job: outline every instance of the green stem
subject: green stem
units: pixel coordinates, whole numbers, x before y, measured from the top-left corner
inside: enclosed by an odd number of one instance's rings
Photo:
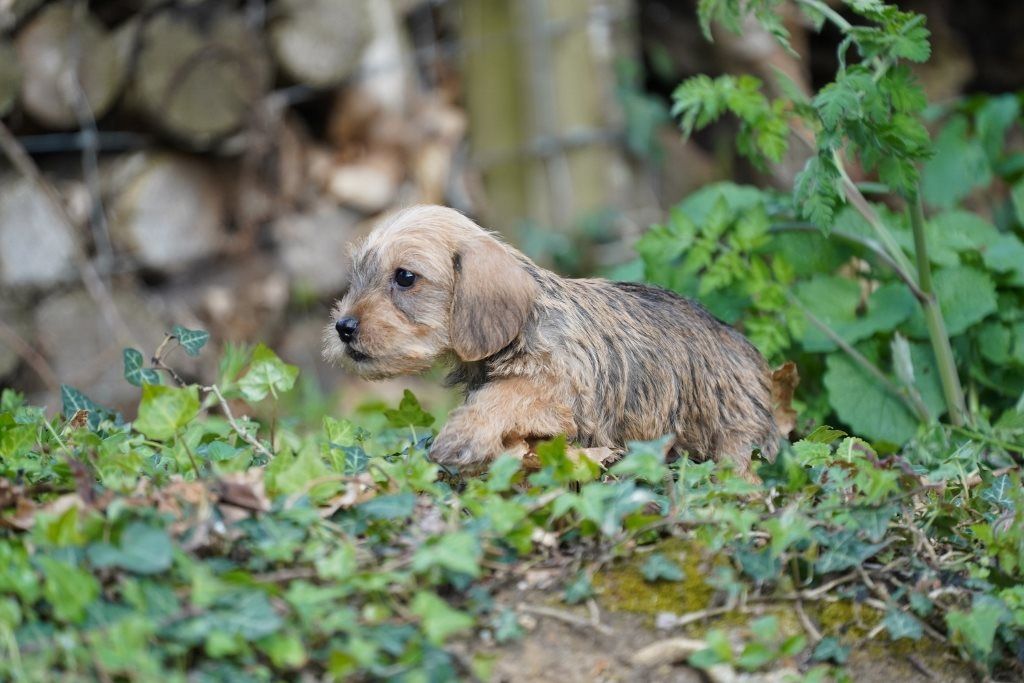
[[[824,16],[841,30],[842,33],[847,34],[853,26],[835,10],[820,0],[797,0],[797,2],[811,8]]]
[[[849,176],[846,171],[839,154],[836,150],[832,156],[841,176],[845,196],[851,204],[867,221],[892,259],[899,265],[901,270],[907,273],[913,272],[913,268],[908,258],[896,240],[892,232],[880,217]]]
[[[815,315],[791,292],[786,291],[787,298],[801,310],[810,323],[816,327],[880,384],[886,391],[903,402],[906,407],[921,422],[926,423],[931,422],[931,417],[927,408],[920,399],[909,392],[901,390],[885,373],[823,321]]]
[[[922,302],[927,328],[937,362],[942,387],[951,423],[958,427],[963,426],[968,415],[964,400],[964,395],[943,316],[934,292],[924,227],[924,215],[919,191],[910,201],[910,218],[913,231],[920,289],[925,293],[926,297]]]
[[[919,300],[923,300],[924,294],[919,288],[913,274],[903,269],[888,253],[880,243],[870,238],[834,229],[829,231],[828,235],[849,243],[863,247],[875,254],[882,263],[893,271],[911,290]],[[812,223],[794,222],[783,222],[771,225],[770,229],[771,233],[794,232],[807,232],[823,234],[822,229]]]

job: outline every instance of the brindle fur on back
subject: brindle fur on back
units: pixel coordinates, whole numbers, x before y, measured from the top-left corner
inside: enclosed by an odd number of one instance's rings
[[[439,358],[454,365],[449,381],[466,387],[466,404],[454,411],[432,446],[431,457],[442,463],[477,466],[508,450],[522,454],[530,442],[563,433],[581,446],[622,449],[628,441],[673,436],[676,449],[698,458],[730,459],[748,477],[751,451],[757,447],[770,460],[776,455],[780,436],[771,411],[771,373],[762,357],[744,337],[696,303],[659,288],[597,279],[567,279],[543,269],[457,212],[441,207],[413,207],[389,219],[355,252],[353,287],[335,311],[336,320],[359,315],[359,333],[344,344],[330,326],[325,334],[325,356],[344,360],[363,376],[380,377],[422,370]],[[416,285],[405,290],[392,280],[399,268],[416,273]]]

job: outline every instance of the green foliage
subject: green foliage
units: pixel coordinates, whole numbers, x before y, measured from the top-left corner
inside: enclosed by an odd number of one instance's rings
[[[719,317],[738,326],[773,363],[795,359],[802,375],[799,396],[805,422],[841,420],[864,438],[901,447],[940,418],[960,422],[949,396],[974,395],[971,418],[984,433],[992,420],[1024,396],[1024,153],[1014,148],[1013,135],[1021,130],[1021,104],[1018,96],[978,97],[931,109],[907,64],[929,58],[928,33],[922,17],[876,0],[844,0],[842,11],[817,0],[795,0],[795,4],[819,29],[827,22],[842,35],[835,77],[809,98],[780,80],[781,97],[769,102],[759,81],[748,76],[694,77],[678,86],[673,112],[687,136],[728,114],[739,119],[738,151],[760,165],[773,159],[766,149],[748,141],[778,130],[804,137],[813,149],[789,194],[722,183],[703,188],[674,207],[665,223],[651,227],[637,245],[648,280],[699,300]],[[776,16],[782,0],[704,0],[698,8],[708,38],[713,24],[738,32],[746,18],[755,18],[788,49],[787,37]],[[849,177],[846,166],[854,162],[877,178],[873,192],[889,193],[889,203],[872,203]],[[929,294],[920,289],[929,274],[943,330],[928,322]],[[922,226],[913,221],[910,208],[919,195],[929,213]],[[903,201],[907,209],[899,213],[889,208]]]

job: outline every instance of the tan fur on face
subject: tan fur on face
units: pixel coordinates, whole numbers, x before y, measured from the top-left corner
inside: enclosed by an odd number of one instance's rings
[[[431,457],[439,462],[465,466],[485,463],[507,449],[521,453],[526,443],[564,433],[584,447],[623,449],[629,440],[651,440],[671,433],[677,450],[699,458],[728,459],[748,475],[752,448],[774,459],[780,438],[771,410],[771,375],[762,357],[743,337],[693,302],[659,288],[593,279],[570,280],[545,270],[462,215],[446,207],[417,206],[388,217],[353,252],[352,286],[337,306],[323,338],[326,359],[343,362],[363,377],[378,378],[423,371],[440,358],[454,364],[451,381],[466,387],[467,404],[453,412],[432,446]],[[349,315],[359,319],[359,330],[350,346],[339,341],[333,322]],[[418,275],[414,286],[404,291],[394,283],[394,272],[401,267]]]

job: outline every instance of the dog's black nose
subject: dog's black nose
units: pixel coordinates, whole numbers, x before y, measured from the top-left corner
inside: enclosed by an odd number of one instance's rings
[[[358,319],[351,317],[347,317],[338,320],[335,327],[341,340],[346,343],[351,342],[355,337],[358,327]]]

